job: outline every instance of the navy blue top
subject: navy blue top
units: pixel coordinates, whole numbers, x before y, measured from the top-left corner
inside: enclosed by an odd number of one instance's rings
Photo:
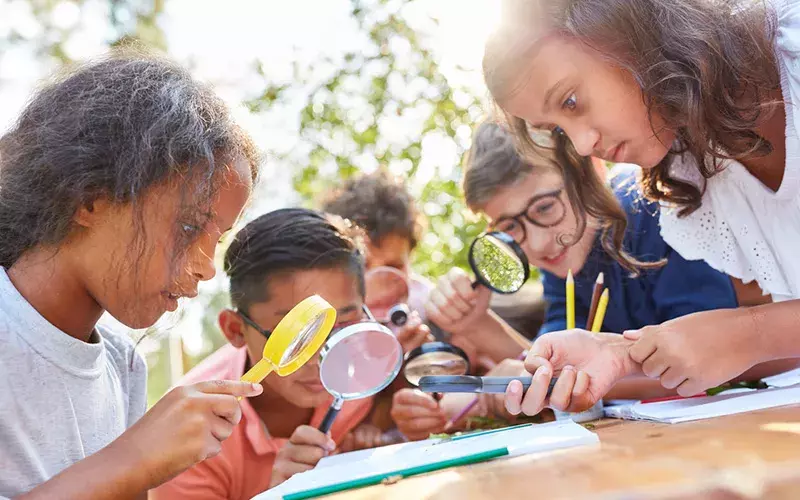
[[[737,303],[733,286],[728,276],[713,269],[703,261],[686,261],[661,238],[658,215],[658,204],[644,199],[638,187],[636,176],[637,167],[620,165],[615,170],[611,186],[628,218],[628,225],[624,239],[624,247],[629,254],[642,261],[653,261],[666,258],[668,263],[662,268],[642,271],[635,279],[603,250],[598,237],[583,268],[574,276],[576,327],[584,329],[589,311],[594,283],[599,273],[604,272],[604,285],[611,295],[601,331],[617,333],[656,324],[698,311],[736,307]],[[542,270],[543,293],[548,305],[544,323],[539,334],[566,329],[565,280]]]

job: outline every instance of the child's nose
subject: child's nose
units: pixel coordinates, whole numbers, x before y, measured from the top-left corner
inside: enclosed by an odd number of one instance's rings
[[[208,252],[203,249],[197,251],[195,256],[192,261],[190,270],[194,277],[200,281],[207,281],[213,279],[216,274],[216,266],[214,265],[213,252]]]
[[[564,129],[571,141],[577,153],[582,156],[589,156],[593,154],[598,154],[602,155],[605,151],[596,151],[599,140],[599,135],[596,130],[584,123],[575,123],[570,125],[569,129]]]
[[[536,258],[541,256],[548,251],[552,243],[553,237],[552,233],[549,229],[536,226],[526,221],[526,235],[525,248],[527,254],[531,257]]]

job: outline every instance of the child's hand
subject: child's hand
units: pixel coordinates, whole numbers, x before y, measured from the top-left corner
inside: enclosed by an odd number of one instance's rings
[[[497,417],[505,419],[512,423],[515,419],[515,415],[510,413],[505,404],[505,399],[504,395],[496,394],[480,394],[479,406],[481,409],[479,415],[486,417]],[[525,368],[524,361],[513,359],[505,359],[489,371],[485,376],[496,376],[511,377],[529,375]]]
[[[409,439],[414,441],[428,438],[432,434],[443,432],[447,419],[438,402],[430,395],[416,389],[410,389],[406,388],[399,391],[394,394],[391,411],[391,415],[399,430]]]
[[[647,377],[660,379],[662,386],[669,389],[677,388],[678,395],[691,396],[735,378],[761,361],[758,356],[757,327],[748,309],[725,309],[696,313],[671,320],[657,326],[649,326],[636,331],[625,332],[625,338],[636,341],[630,350],[631,359],[642,364],[642,370]]]
[[[632,342],[617,334],[593,333],[582,330],[571,330],[545,334],[537,339],[528,354],[525,364],[526,370],[533,374],[533,383],[523,398],[521,383],[515,381],[510,384],[505,393],[505,404],[509,412],[516,415],[521,411],[527,415],[536,415],[547,405],[563,411],[576,412],[586,410],[603,397],[617,381],[639,370],[638,366],[627,353]],[[549,399],[547,395],[549,383],[554,374],[559,377]]]
[[[217,380],[173,389],[153,406],[144,416],[112,444],[126,454],[140,457],[155,486],[185,470],[197,463],[218,454],[221,449],[221,444],[231,433],[242,417],[237,396],[249,397],[259,395],[263,390],[261,385],[235,381],[225,381]]]
[[[387,441],[381,429],[374,425],[369,423],[362,423],[351,432],[347,434],[337,449],[338,452],[344,453],[358,450],[375,448],[386,445]]]
[[[427,325],[423,324],[418,312],[414,311],[408,316],[407,323],[401,328],[395,334],[402,347],[404,352],[406,353],[432,339],[430,330]]]
[[[289,479],[293,475],[313,469],[322,458],[335,450],[336,444],[328,435],[324,434],[318,429],[305,425],[295,429],[288,442],[277,454],[272,470],[270,489]]]
[[[428,318],[444,330],[456,334],[467,334],[477,321],[487,315],[492,292],[484,287],[472,288],[472,281],[466,273],[459,268],[453,268],[444,276],[439,279],[436,287],[431,293],[425,307]]]

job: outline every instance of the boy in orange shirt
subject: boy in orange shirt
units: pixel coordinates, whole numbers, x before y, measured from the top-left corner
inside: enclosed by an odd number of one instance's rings
[[[297,303],[311,295],[318,294],[337,309],[337,327],[363,320],[364,264],[357,231],[319,213],[303,209],[282,209],[259,217],[240,231],[226,253],[225,269],[230,277],[230,290],[233,307],[220,313],[219,324],[230,344],[220,349],[187,374],[182,383],[216,379],[238,379],[259,359],[269,333]],[[155,490],[155,499],[247,499],[281,483],[293,475],[313,468],[321,458],[336,451],[347,451],[381,445],[381,431],[364,421],[371,411],[372,398],[345,403],[328,436],[317,429],[332,400],[320,382],[318,361],[315,357],[302,368],[285,378],[272,374],[262,382],[264,390],[260,396],[241,400],[242,419],[222,446],[221,454],[197,465]]]

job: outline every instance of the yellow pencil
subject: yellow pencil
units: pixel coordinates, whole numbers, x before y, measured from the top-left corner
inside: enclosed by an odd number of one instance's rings
[[[571,270],[569,270],[566,282],[566,302],[567,312],[566,325],[568,330],[575,328],[575,303],[574,280]]]
[[[601,296],[599,301],[597,310],[591,332],[600,332],[603,322],[609,300],[609,293],[607,287],[603,292]]]

